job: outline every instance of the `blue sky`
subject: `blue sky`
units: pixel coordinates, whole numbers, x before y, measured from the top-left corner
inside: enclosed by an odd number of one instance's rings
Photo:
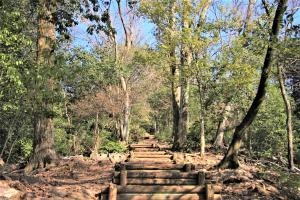
[[[104,40],[104,37],[100,35],[90,35],[85,32],[87,28],[89,23],[86,21],[80,21],[79,25],[73,28],[72,27],[73,45],[78,46],[89,49],[93,44],[100,43]],[[153,32],[154,34],[155,25],[151,23],[145,18],[140,18],[136,26],[136,32],[139,32],[136,36],[140,44],[148,44],[151,46],[155,45],[156,41]],[[117,39],[119,44],[124,42],[124,33],[121,24],[120,20],[117,14],[117,8],[115,4],[113,4],[111,10],[115,13],[112,17],[112,20],[117,32]],[[232,0],[219,0],[218,2],[226,7],[230,8],[232,4]],[[294,24],[300,24],[300,9],[298,9],[294,17]],[[244,14],[247,7],[248,0],[243,0],[239,2],[241,2],[242,6],[242,11]],[[213,12],[212,7],[208,13],[208,18],[213,17]],[[300,5],[300,1],[298,4],[297,0],[294,0],[294,4]],[[289,2],[289,6],[288,11],[292,3],[291,0]],[[260,0],[257,0],[257,4],[261,4]]]

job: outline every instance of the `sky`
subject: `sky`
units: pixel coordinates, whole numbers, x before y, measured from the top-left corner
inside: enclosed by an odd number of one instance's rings
[[[103,42],[104,38],[103,36],[94,34],[95,35],[89,35],[86,31],[89,23],[86,21],[80,21],[78,26],[72,28],[71,30],[73,41],[72,46],[79,46],[82,48],[89,49],[95,44]],[[154,34],[155,29],[155,25],[148,20],[142,17],[138,21],[136,28],[136,32],[139,32],[136,36],[139,45],[147,44],[150,46],[155,46],[156,40]],[[113,4],[111,9],[113,14],[112,19],[115,28],[117,32],[117,39],[119,44],[124,43],[124,32],[122,27],[121,22],[117,14],[117,5]],[[213,0],[220,2],[220,4],[230,8],[232,4],[232,0]],[[300,24],[300,9],[298,9],[294,17],[294,24]],[[289,6],[288,10],[290,10],[293,5],[299,8],[300,4],[297,0],[289,0]],[[247,7],[248,0],[241,0],[242,7],[242,11],[244,14]],[[210,8],[208,12],[208,18],[214,17],[213,8]],[[260,4],[260,0],[257,0],[257,5]]]

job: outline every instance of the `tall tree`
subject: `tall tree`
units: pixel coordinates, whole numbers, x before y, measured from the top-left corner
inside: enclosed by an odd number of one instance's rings
[[[233,138],[225,156],[218,165],[219,168],[238,168],[239,166],[238,156],[238,152],[241,146],[242,140],[247,128],[249,127],[255,118],[264,99],[266,92],[266,88],[268,84],[268,78],[270,74],[271,70],[272,62],[272,58],[274,51],[275,47],[274,46],[277,42],[283,16],[287,6],[287,0],[279,0],[273,21],[272,28],[270,34],[269,43],[264,61],[262,69],[261,76],[257,92],[255,97],[246,115],[240,124],[236,128],[234,133]]]
[[[216,148],[222,147],[224,146],[223,142],[225,126],[226,126],[228,112],[230,111],[230,105],[234,95],[229,95],[231,96],[227,97],[224,103],[226,107],[223,107],[223,111],[220,117],[216,134],[213,144]],[[252,24],[253,10],[256,3],[256,0],[248,0],[248,4],[245,18],[242,23],[240,20],[239,23],[243,25],[243,30],[239,36],[243,41],[242,47],[245,48],[248,46],[248,42],[247,38],[248,36],[251,32]]]
[[[286,127],[288,143],[288,160],[289,168],[290,170],[294,170],[295,166],[294,165],[293,146],[293,137],[292,118],[292,108],[286,91],[285,84],[284,85],[285,80],[283,74],[282,66],[279,65],[281,64],[277,64],[278,76],[279,85],[282,97],[284,101],[286,114]]]
[[[118,9],[118,14],[120,18],[122,26],[124,31],[125,41],[125,45],[122,58],[121,58],[116,62],[121,65],[122,65],[127,61],[124,61],[130,59],[130,53],[132,53],[133,43],[134,30],[135,14],[136,3],[131,1],[127,2],[125,6],[128,10],[128,25],[126,25],[125,18],[122,11],[122,7],[121,2],[120,0],[116,0]],[[120,121],[120,130],[121,140],[125,142],[128,142],[129,136],[130,114],[131,110],[130,87],[128,81],[124,75],[122,73],[120,77],[121,87],[125,95],[124,102],[124,106],[123,117]]]
[[[178,149],[183,149],[185,144],[188,130],[189,114],[188,107],[189,109],[189,97],[190,79],[188,73],[189,68],[191,67],[192,59],[192,54],[190,45],[189,41],[191,38],[191,29],[190,31],[191,21],[190,16],[191,2],[187,0],[182,0],[182,15],[181,19],[182,27],[182,38],[180,50],[180,102],[179,113],[178,136],[178,140],[176,145]]]
[[[169,2],[169,30],[170,32],[168,40],[170,45],[169,50],[170,69],[171,71],[171,88],[172,110],[172,119],[173,117],[172,132],[173,140],[178,142],[178,136],[179,118],[180,120],[179,111],[180,105],[179,103],[180,95],[179,78],[179,73],[178,68],[176,62],[176,43],[174,43],[175,37],[176,27],[175,14],[176,16],[175,7],[175,1],[173,0]],[[173,148],[177,150],[177,144],[175,141],[173,144]]]
[[[36,111],[34,119],[34,126],[33,149],[33,153],[30,161],[25,170],[30,171],[37,168],[44,167],[48,164],[57,159],[57,156],[54,147],[54,138],[53,115],[53,106],[49,99],[44,99],[40,104]],[[38,66],[44,66],[53,67],[54,64],[53,55],[56,37],[55,26],[55,22],[52,13],[56,8],[56,4],[45,0],[38,1],[37,11],[38,9],[37,30],[37,54],[36,61]],[[46,88],[47,92],[53,91],[54,83],[49,78]],[[37,89],[35,92],[39,92]]]

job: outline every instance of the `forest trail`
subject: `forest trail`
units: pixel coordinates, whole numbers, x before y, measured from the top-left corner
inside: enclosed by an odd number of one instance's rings
[[[287,184],[281,184],[281,178],[282,174],[278,171],[274,171],[271,166],[266,165],[262,167],[261,163],[244,160],[241,167],[236,170],[215,170],[213,167],[222,159],[222,154],[211,149],[202,157],[197,153],[186,153],[172,152],[167,144],[159,143],[153,138],[148,138],[137,144],[129,145],[130,153],[126,154],[117,154],[103,155],[94,159],[82,156],[74,156],[62,158],[58,166],[54,166],[39,170],[30,175],[26,175],[20,170],[14,170],[14,165],[10,166],[11,171],[0,176],[0,192],[10,191],[16,196],[8,199],[24,199],[28,200],[35,199],[49,199],[54,200],[71,199],[69,200],[108,199],[109,194],[113,196],[109,199],[120,199],[124,200],[129,199],[135,200],[156,199],[193,199],[212,199],[237,200],[244,199],[248,200],[257,199],[276,199],[280,200],[287,199],[299,199],[299,190],[294,189]],[[294,174],[295,177],[300,175]]]
[[[196,166],[191,163],[186,163],[180,164],[176,163],[176,154],[170,151],[170,146],[158,143],[153,136],[149,136],[140,143],[130,145],[130,155],[126,161],[117,165],[116,166],[113,181],[108,188],[101,193],[100,198],[102,200],[183,200],[203,200],[201,199],[213,200],[222,199],[220,194],[215,194],[215,192],[220,192],[220,187],[215,186],[212,184],[206,184],[204,171],[196,170]]]

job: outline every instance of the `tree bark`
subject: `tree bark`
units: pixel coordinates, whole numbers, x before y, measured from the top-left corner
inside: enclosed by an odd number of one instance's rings
[[[123,17],[121,4],[121,0],[116,0],[118,8],[118,12],[122,25],[125,37],[125,47],[128,47],[128,50],[131,46],[130,35],[133,33],[129,33],[129,31],[127,29],[124,18]]]
[[[214,141],[213,146],[216,148],[223,148],[224,146],[224,134],[226,127],[227,120],[228,114],[228,113],[230,110],[230,106],[228,103],[226,106],[225,104],[224,110],[223,110],[221,118],[219,122],[218,127]]]
[[[99,124],[98,126],[99,120],[99,114],[97,111],[95,119],[95,124],[94,135],[95,141],[93,149],[94,152],[98,153],[98,152],[100,145],[100,141],[99,128]]]
[[[188,126],[189,120],[188,116],[189,98],[189,89],[190,85],[189,82],[189,78],[186,72],[189,68],[191,61],[192,56],[190,51],[188,47],[184,47],[182,51],[181,59],[180,80],[180,106],[179,113],[180,119],[179,117],[178,136],[178,149],[181,150],[184,148],[188,131]]]
[[[244,33],[248,33],[251,28],[252,22],[253,9],[255,5],[256,1],[257,0],[249,0],[247,11],[246,17],[244,25]]]
[[[294,165],[293,146],[293,137],[292,118],[292,110],[290,102],[287,95],[284,83],[284,79],[282,69],[282,68],[278,63],[277,67],[278,71],[278,76],[279,84],[283,100],[284,100],[285,107],[286,113],[286,127],[287,131],[288,147],[288,166],[290,170],[294,170],[295,166]]]
[[[239,125],[235,130],[232,141],[226,154],[222,160],[218,165],[219,168],[238,168],[240,164],[238,160],[238,152],[241,146],[242,140],[246,130],[251,124],[255,118],[264,99],[266,93],[266,89],[268,82],[267,83],[271,70],[271,63],[274,49],[274,45],[277,41],[277,39],[279,32],[283,15],[286,9],[287,0],[279,0],[278,4],[274,18],[268,46],[267,51],[262,69],[260,81],[256,95],[246,115],[242,121]]]
[[[180,74],[180,99],[179,116],[178,137],[178,149],[181,150],[185,147],[186,139],[188,131],[188,126],[189,118],[188,120],[189,94],[189,89],[190,85],[189,80],[189,76],[187,72],[189,70],[192,60],[192,56],[191,49],[188,43],[186,42],[182,42],[181,47],[181,53]],[[182,16],[182,34],[190,34],[188,30],[190,26],[189,19],[189,12],[187,11],[187,7],[185,7]],[[182,2],[187,6],[191,2],[187,1]],[[187,37],[189,36],[184,36]]]
[[[125,95],[124,104],[123,119],[121,119],[120,128],[121,135],[121,139],[122,141],[127,143],[129,139],[130,111],[131,111],[130,100],[130,93],[128,85],[124,76],[122,75],[121,74],[120,80],[123,91]],[[130,12],[129,15],[129,28],[126,26],[122,11],[121,5],[121,1],[120,0],[116,0],[118,8],[118,12],[122,25],[124,31],[125,39],[125,56],[129,53],[132,48],[133,43],[134,27],[134,12]]]
[[[54,147],[54,140],[53,115],[53,109],[51,103],[44,100],[41,104],[38,113],[35,117],[34,124],[33,152],[32,156],[25,170],[27,173],[37,168],[46,167],[46,165],[57,159],[57,156]],[[41,66],[46,66],[53,67],[53,58],[54,44],[56,39],[55,30],[55,23],[53,20],[51,11],[50,6],[47,1],[41,0],[39,3],[38,26],[37,49],[37,64]],[[46,85],[48,92],[52,91],[54,82],[50,79]]]
[[[170,18],[169,19],[170,37],[168,38],[170,47],[169,57],[170,61],[171,79],[171,89],[172,107],[173,127],[172,126],[173,145],[173,149],[177,150],[179,145],[178,142],[179,137],[178,133],[179,119],[180,118],[179,114],[179,110],[180,104],[179,106],[180,97],[180,93],[179,80],[179,73],[178,69],[176,65],[176,57],[174,40],[175,24],[175,1],[171,0],[169,6],[169,14]]]
[[[204,117],[202,114],[200,117],[200,156],[204,156],[205,152],[205,128],[204,121]]]
[[[202,28],[205,23],[205,21],[208,9],[212,1],[213,0],[205,0],[203,4],[202,8],[199,15],[199,20],[197,24],[198,29],[199,28]]]
[[[175,80],[178,76],[178,71],[176,68],[176,66],[172,66],[172,73],[173,79],[171,83],[171,91],[172,97],[171,95],[172,100],[173,124],[172,130],[173,142],[173,149],[178,149],[179,145],[178,143],[179,135],[178,136],[179,132],[178,130],[179,128],[179,123],[180,115],[179,110],[180,106],[179,104],[180,92],[180,88],[176,86]]]
[[[199,96],[199,113],[200,113],[199,117],[200,127],[199,126],[200,132],[199,136],[200,140],[199,142],[200,148],[200,156],[204,156],[205,150],[205,123],[204,118],[206,114],[205,112],[204,103],[204,97],[201,91],[203,91],[203,87],[202,82],[200,79],[197,79],[197,83]]]
[[[213,146],[216,148],[223,148],[224,146],[224,135],[225,125],[227,121],[227,118],[224,116],[219,122],[217,131],[214,141]]]
[[[124,77],[121,77],[121,83],[124,94],[125,92],[124,105],[124,109],[123,116],[124,114],[121,124],[121,141],[126,142],[128,142],[129,136],[129,127],[130,109],[130,99],[129,92],[127,86],[127,84]]]

